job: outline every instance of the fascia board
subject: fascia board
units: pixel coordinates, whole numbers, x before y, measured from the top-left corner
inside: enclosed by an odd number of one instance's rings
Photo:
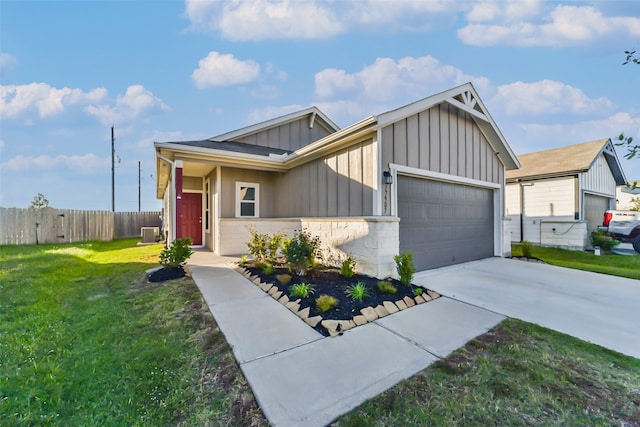
[[[316,107],[310,107],[305,109],[272,119],[258,123],[235,130],[208,138],[210,140],[232,140],[241,136],[254,133],[300,119],[300,118],[314,113],[319,116],[331,127],[334,132],[338,131],[341,128],[330,119]]]
[[[578,170],[564,171],[556,173],[540,174],[536,175],[522,176],[506,178],[506,183],[526,182],[539,180],[544,179],[563,178],[570,177],[574,177],[589,170],[585,169],[580,169]]]
[[[226,165],[239,164],[250,166],[258,166],[272,170],[282,170],[286,169],[283,164],[285,159],[276,157],[276,158],[250,154],[232,152],[208,148],[194,147],[168,143],[156,143],[156,148],[166,149],[183,158],[199,161],[210,161],[218,163],[225,163]]]

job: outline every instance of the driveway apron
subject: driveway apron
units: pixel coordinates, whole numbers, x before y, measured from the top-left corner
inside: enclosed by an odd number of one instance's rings
[[[636,280],[524,261],[499,258],[493,258],[419,273],[414,282],[434,290],[453,299],[487,309],[500,314],[530,322],[571,335],[633,357],[640,358],[640,280]]]

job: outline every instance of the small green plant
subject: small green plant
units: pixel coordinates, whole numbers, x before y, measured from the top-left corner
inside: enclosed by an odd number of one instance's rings
[[[590,239],[591,243],[594,247],[598,246],[604,251],[609,251],[621,243],[621,242],[606,235],[604,231],[599,230],[591,233]]]
[[[281,284],[285,286],[289,284],[292,278],[292,276],[288,274],[279,274],[274,277],[281,283]]]
[[[247,261],[247,257],[246,255],[242,255],[240,261],[240,265],[246,265]]]
[[[421,296],[423,293],[423,289],[421,288],[417,288],[415,289],[414,289],[413,293],[414,297],[417,296]]]
[[[320,238],[316,236],[312,237],[308,231],[302,230],[294,235],[294,237],[285,241],[283,245],[283,254],[292,271],[299,276],[304,276],[308,271],[314,267],[315,263],[315,259],[319,257]]]
[[[356,261],[355,260],[351,255],[348,255],[346,259],[343,260],[341,264],[340,273],[343,277],[350,278],[354,276],[355,274]]]
[[[192,249],[189,246],[192,242],[191,238],[185,237],[173,241],[172,245],[163,249],[160,255],[159,260],[160,264],[168,268],[176,268],[182,266],[193,253]]]
[[[533,258],[533,246],[530,242],[526,240],[522,242],[522,252],[524,257],[528,259]]]
[[[267,264],[262,270],[265,275],[270,275],[274,274],[275,270],[272,264]]]
[[[290,293],[290,297],[295,298],[307,298],[315,293],[315,289],[313,285],[308,283],[298,283],[300,284],[295,284],[291,286]]]
[[[319,313],[324,313],[330,310],[335,308],[339,306],[339,301],[335,297],[325,294],[324,294],[316,299],[316,308]]]
[[[377,283],[377,287],[380,292],[384,294],[395,294],[397,291],[396,287],[389,281],[378,281]]]
[[[396,264],[396,270],[399,276],[399,280],[402,284],[406,286],[410,286],[414,276],[416,270],[415,266],[413,262],[413,254],[410,250],[409,252],[403,252],[399,255],[394,256],[394,260]]]
[[[368,290],[363,282],[358,282],[352,285],[345,291],[346,295],[354,300],[361,301],[368,296]]]
[[[265,261],[257,261],[254,263],[254,267],[259,269],[264,270],[269,264]]]

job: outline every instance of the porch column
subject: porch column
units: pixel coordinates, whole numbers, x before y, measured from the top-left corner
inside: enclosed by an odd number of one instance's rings
[[[182,197],[183,191],[183,160],[175,160],[175,177],[174,181],[175,189],[175,211],[174,216],[175,220],[174,224],[175,228],[173,234],[174,239],[181,235],[180,231],[182,227],[183,213]]]

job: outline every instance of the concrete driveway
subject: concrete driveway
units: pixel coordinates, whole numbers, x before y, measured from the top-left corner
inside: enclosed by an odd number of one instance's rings
[[[640,359],[640,280],[635,280],[530,262],[498,258],[493,258],[419,273],[413,282],[435,290],[451,298],[507,316],[534,323]]]

